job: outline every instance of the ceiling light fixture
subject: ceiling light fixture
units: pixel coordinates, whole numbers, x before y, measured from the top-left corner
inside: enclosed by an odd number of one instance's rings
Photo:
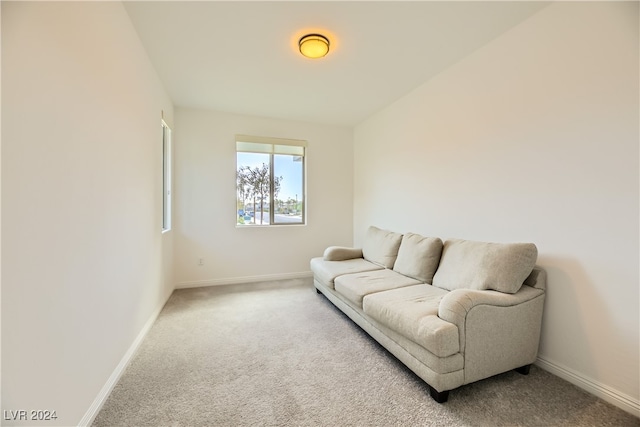
[[[309,34],[302,37],[299,41],[299,49],[302,55],[306,57],[314,59],[324,57],[329,51],[330,42],[326,37],[319,34]]]

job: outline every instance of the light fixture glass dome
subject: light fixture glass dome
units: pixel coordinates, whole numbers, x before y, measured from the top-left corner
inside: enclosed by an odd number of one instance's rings
[[[325,56],[329,52],[329,48],[330,44],[327,38],[319,34],[309,34],[302,37],[299,41],[299,48],[302,55],[309,58],[320,58]]]

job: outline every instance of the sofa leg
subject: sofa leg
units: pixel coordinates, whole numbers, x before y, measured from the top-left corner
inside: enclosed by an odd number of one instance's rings
[[[315,288],[315,289],[317,293],[318,294],[322,294],[322,292],[317,288]]]
[[[515,371],[523,375],[528,375],[530,371],[531,365],[532,364],[528,364],[528,365],[523,366],[515,369]]]
[[[433,399],[438,403],[443,403],[447,402],[449,393],[448,389],[447,391],[438,392],[435,388],[429,386],[430,390],[430,394]]]

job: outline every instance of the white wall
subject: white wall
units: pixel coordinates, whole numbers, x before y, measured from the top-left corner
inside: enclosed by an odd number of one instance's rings
[[[121,2],[2,2],[2,399],[2,411],[35,409],[56,410],[58,419],[52,423],[35,421],[19,422],[4,421],[4,425],[77,425],[83,418],[125,354],[150,318],[164,303],[172,289],[170,234],[161,235],[161,110],[171,124],[173,107],[149,62]]]
[[[314,256],[320,256],[327,245],[348,245],[352,243],[353,150],[351,129],[207,111],[176,108],[175,155],[175,267],[176,281],[179,287],[240,282],[254,278],[287,277],[309,272],[309,259]],[[235,134],[242,134],[307,140],[307,226],[236,227],[236,165]],[[204,266],[197,266],[198,258],[204,258]]]
[[[541,364],[592,391],[611,396],[616,403],[638,415],[639,387],[639,287],[638,3],[554,3],[361,124],[355,130],[354,242],[358,245],[368,224],[399,231],[486,241],[534,241],[540,250],[539,263],[548,271],[549,279],[540,352]]]

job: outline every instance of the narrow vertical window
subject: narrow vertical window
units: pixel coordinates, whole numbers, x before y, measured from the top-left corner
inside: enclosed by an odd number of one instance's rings
[[[172,160],[171,155],[172,151],[171,146],[171,130],[166,123],[162,119],[162,145],[163,161],[162,165],[163,175],[163,215],[162,228],[163,232],[171,230],[171,168]]]
[[[237,192],[236,209],[237,215],[236,224],[250,226],[305,224],[305,161],[306,141],[241,135],[236,135],[237,169],[236,188]]]

